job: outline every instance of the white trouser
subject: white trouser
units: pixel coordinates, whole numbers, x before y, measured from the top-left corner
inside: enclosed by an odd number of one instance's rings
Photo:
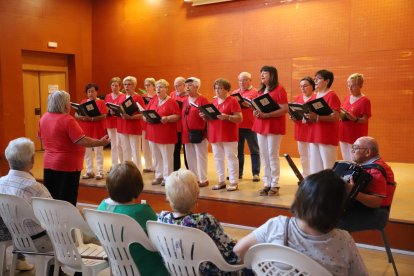
[[[99,174],[103,174],[103,168],[104,158],[103,151],[103,147],[95,147],[93,148],[87,147],[85,151],[84,160],[85,158],[86,166],[86,172],[89,173],[94,173],[94,166],[92,148],[95,152],[97,169],[97,173]]]
[[[300,156],[300,160],[302,167],[302,174],[304,178],[310,174],[310,167],[309,148],[309,143],[300,141],[297,141],[298,147],[298,151]]]
[[[352,144],[351,144],[344,142],[340,142],[340,146],[342,157],[343,160],[348,161],[352,161]]]
[[[189,168],[197,177],[200,183],[206,182],[208,180],[207,176],[208,158],[208,140],[204,139],[201,143],[191,143],[185,144],[185,148],[187,161]]]
[[[231,184],[238,184],[239,168],[239,162],[237,157],[238,151],[238,142],[236,141],[234,142],[228,142],[212,143],[212,148],[214,159],[216,169],[218,176],[218,182],[224,182],[226,177],[225,176],[225,161],[224,157],[226,157],[228,164],[229,180]]]
[[[152,158],[154,162],[155,178],[162,178],[165,180],[173,171],[173,156],[175,144],[160,144],[149,141],[149,146],[152,153]]]
[[[116,128],[108,128],[107,131],[108,135],[111,140],[111,157],[112,165],[114,165],[118,164],[123,161],[122,147],[121,146],[119,135]]]
[[[149,142],[146,138],[146,131],[142,131],[142,153],[143,151],[145,169],[149,169],[152,170],[153,168],[153,159],[151,151],[149,144]]]
[[[128,161],[132,160],[140,171],[142,170],[141,161],[141,135],[121,134],[119,134],[120,141],[124,160]]]
[[[323,144],[315,143],[310,143],[310,173],[313,174],[325,169],[331,169],[333,166],[336,160],[337,152],[337,146]]]
[[[280,177],[280,163],[279,154],[281,141],[283,136],[281,135],[268,134],[266,135],[257,134],[260,153],[261,163],[263,167],[264,176],[263,177],[264,187],[280,187],[278,182]]]

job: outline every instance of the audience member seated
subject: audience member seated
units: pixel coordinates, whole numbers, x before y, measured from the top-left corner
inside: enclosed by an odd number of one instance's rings
[[[355,201],[346,210],[337,227],[352,232],[373,229],[383,229],[387,222],[395,188],[394,174],[389,165],[385,163],[379,154],[379,147],[377,142],[373,137],[364,136],[357,139],[352,146],[352,158],[354,162],[362,166],[372,177],[371,181],[364,190],[358,193],[355,197]],[[350,182],[350,188],[351,190],[353,184]]]
[[[3,194],[13,195],[22,198],[31,205],[32,197],[38,197],[51,198],[51,195],[45,186],[37,182],[31,172],[34,164],[35,149],[34,144],[30,139],[23,137],[10,141],[5,151],[5,156],[9,164],[10,169],[7,175],[0,178],[0,193]],[[34,243],[40,252],[46,252],[53,251],[52,244],[45,230],[32,221],[27,221],[25,224],[31,233]],[[31,270],[34,266],[26,262],[24,255],[18,253],[18,262],[15,269],[22,270]],[[0,220],[0,231],[4,234],[0,236],[1,241],[9,239],[9,234],[3,220]]]
[[[140,172],[136,166],[132,161],[125,161],[113,166],[106,179],[106,185],[110,198],[104,199],[98,207],[98,210],[111,212],[128,215],[139,223],[146,233],[146,221],[151,220],[157,220],[156,214],[150,206],[146,204],[140,204],[134,202],[142,191],[144,186],[142,177]],[[133,244],[130,248],[131,254],[142,275],[169,275],[163,263],[161,256],[156,252],[152,252],[147,250],[142,246],[138,244]]]
[[[245,237],[240,240],[234,248],[234,252],[243,258],[247,250],[252,246],[259,243],[271,243],[285,245],[305,254],[314,259],[334,275],[368,275],[366,267],[350,234],[344,230],[334,229],[338,221],[342,214],[347,193],[344,181],[331,170],[324,170],[315,174],[308,176],[299,187],[291,208],[294,217],[290,218],[284,216],[280,216],[270,219],[264,224]]]
[[[169,176],[166,181],[166,195],[173,212],[163,211],[159,214],[158,220],[165,223],[181,225],[200,229],[208,234],[214,241],[226,261],[231,264],[235,264],[239,262],[237,255],[233,252],[233,248],[236,242],[227,235],[217,219],[213,216],[207,213],[193,213],[196,206],[199,194],[199,187],[197,182],[197,178],[193,172],[185,169],[180,169]],[[200,272],[204,275],[219,275],[224,274],[214,264],[208,263],[204,263],[200,265]]]

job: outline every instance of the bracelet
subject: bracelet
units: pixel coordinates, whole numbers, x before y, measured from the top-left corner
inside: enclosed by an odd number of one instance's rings
[[[229,115],[227,120],[230,121],[231,121],[231,115]]]

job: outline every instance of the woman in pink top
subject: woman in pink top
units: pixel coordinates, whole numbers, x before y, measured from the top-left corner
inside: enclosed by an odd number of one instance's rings
[[[169,84],[165,79],[161,79],[156,82],[156,89],[157,97],[153,97],[147,106],[146,110],[153,110],[158,113],[161,118],[161,122],[152,124],[147,121],[145,117],[143,118],[147,122],[146,131],[147,138],[152,154],[152,158],[154,162],[155,173],[155,177],[151,185],[159,185],[157,184],[165,185],[165,180],[173,170],[173,157],[174,147],[177,142],[177,121],[181,118],[179,104],[168,95]]]
[[[140,171],[142,170],[141,161],[141,145],[142,123],[142,119],[143,115],[138,111],[130,115],[126,114],[122,114],[118,121],[118,131],[122,149],[122,154],[125,161],[133,161]],[[145,106],[143,99],[139,94],[135,92],[137,81],[135,77],[131,76],[128,76],[123,79],[123,85],[125,90],[125,94],[120,96],[120,103],[131,97],[134,103],[139,104],[143,109]]]
[[[227,159],[230,184],[226,191],[235,191],[238,189],[239,171],[239,162],[237,157],[238,149],[238,125],[242,120],[241,108],[237,100],[233,97],[229,95],[231,87],[230,83],[225,79],[219,78],[214,83],[214,88],[216,96],[213,100],[213,103],[221,113],[215,120],[208,120],[208,139],[211,144],[219,183],[213,186],[213,190],[223,189],[226,188],[225,177],[225,158]],[[207,118],[201,112],[200,114],[203,118]]]
[[[368,135],[368,121],[371,116],[371,105],[370,100],[360,91],[363,85],[364,79],[362,74],[356,73],[349,76],[347,82],[347,86],[350,93],[343,101],[342,106],[341,119],[339,126],[339,134],[340,146],[343,159],[347,161],[352,161],[352,144],[359,138]]]
[[[112,165],[118,164],[123,161],[122,150],[119,139],[117,131],[118,117],[114,116],[113,110],[109,110],[108,115],[106,119],[108,136],[111,140],[111,157]],[[120,99],[123,97],[119,97],[123,94],[120,91],[120,89],[122,84],[122,80],[118,77],[112,78],[110,83],[111,87],[111,93],[108,93],[105,98],[105,102],[116,104],[118,105],[121,104]]]
[[[309,133],[310,125],[304,117],[302,120],[297,120],[293,117],[289,117],[294,123],[294,137],[297,142],[301,165],[302,165],[302,174],[304,178],[310,174],[309,144]],[[309,101],[314,99],[315,82],[312,78],[308,76],[300,80],[300,87],[302,94],[296,96],[294,103],[303,104]]]
[[[144,158],[144,167],[143,172],[145,173],[149,173],[154,172],[153,162],[152,155],[149,145],[149,143],[146,137],[146,128],[147,124],[143,119],[142,121],[142,151]],[[146,105],[148,104],[151,99],[155,96],[156,96],[155,87],[155,79],[153,78],[146,78],[144,81],[144,85],[146,92],[143,96],[144,101]]]
[[[280,173],[280,168],[279,151],[282,138],[286,131],[286,117],[285,115],[288,109],[287,94],[283,86],[280,85],[278,79],[278,73],[276,68],[272,66],[263,66],[261,69],[261,86],[258,92],[259,96],[268,93],[274,101],[279,105],[279,109],[268,113],[264,113],[257,110],[254,111],[255,120],[251,129],[257,133],[260,152],[260,156],[264,174],[263,176],[264,188],[258,191],[260,196],[278,196],[280,187],[279,183]]]
[[[208,157],[208,146],[206,122],[200,117],[198,109],[189,103],[193,103],[199,106],[209,103],[207,99],[198,92],[202,82],[197,78],[191,77],[185,81],[185,86],[187,97],[183,104],[181,121],[182,125],[182,141],[185,146],[186,156],[189,168],[197,177],[199,187],[205,187],[209,185],[209,182],[207,177]],[[195,130],[202,131],[203,135],[201,142],[197,143],[190,142],[189,135],[190,130]]]
[[[71,108],[70,101],[70,95],[64,91],[56,91],[48,96],[48,111],[41,117],[38,136],[41,140],[45,150],[44,157],[44,184],[50,192],[53,198],[67,201],[76,206],[80,174],[83,167],[83,159],[85,151],[85,147],[96,147],[108,145],[110,140],[106,135],[100,139],[96,139],[86,136],[84,132],[76,120],[69,113]]]
[[[98,139],[106,135],[106,122],[105,118],[108,111],[104,101],[98,98],[97,97],[98,85],[94,83],[88,83],[86,86],[85,91],[87,95],[87,99],[82,100],[81,104],[85,103],[89,101],[95,101],[96,104],[101,115],[93,117],[85,116],[80,116],[77,112],[75,115],[80,125],[84,131],[87,136]],[[86,148],[85,154],[86,172],[82,177],[82,179],[89,179],[94,177],[98,180],[102,180],[104,176],[104,172],[103,168],[104,164],[104,160],[103,147],[102,146],[98,147],[94,147],[93,150],[95,153],[96,162],[97,166],[97,173],[95,177],[94,170],[94,164],[93,159],[92,148]]]
[[[334,80],[334,76],[332,72],[327,70],[318,70],[315,75],[315,84],[316,98],[323,98],[332,110],[332,113],[328,115],[320,116],[315,113],[311,112],[307,115],[308,119],[311,123],[309,135],[310,148],[310,174],[326,169],[332,168],[336,160],[337,154],[337,149],[339,141],[339,120],[340,100],[334,91],[330,88]]]

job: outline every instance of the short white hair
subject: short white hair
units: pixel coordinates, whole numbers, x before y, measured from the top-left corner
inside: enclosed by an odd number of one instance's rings
[[[177,77],[176,79],[175,77],[174,84],[175,86],[176,84],[176,83],[180,82],[184,84],[186,80],[184,77]]]
[[[169,202],[172,209],[177,212],[183,213],[187,213],[193,210],[195,206],[198,199],[199,193],[199,188],[197,178],[194,173],[189,170],[185,169],[180,169],[170,174],[166,180],[165,186],[167,199]]]
[[[51,113],[65,113],[66,111],[66,106],[70,101],[70,95],[66,91],[60,90],[58,90],[48,95],[48,109],[47,111]]]
[[[123,83],[126,83],[124,82],[129,81],[133,83],[135,87],[137,85],[137,81],[136,77],[132,76],[128,76],[123,79]]]
[[[250,81],[252,77],[251,74],[252,73],[247,72],[241,72],[238,77],[240,78],[245,77],[249,79]]]
[[[198,87],[198,90],[201,86],[201,82],[199,78],[193,77],[188,78],[185,82],[185,83],[192,82],[193,85],[197,87]]]
[[[21,137],[10,141],[8,145],[5,150],[5,155],[11,169],[16,170],[23,170],[27,167],[32,163],[32,159],[35,153],[35,147],[33,141],[25,137]]]

